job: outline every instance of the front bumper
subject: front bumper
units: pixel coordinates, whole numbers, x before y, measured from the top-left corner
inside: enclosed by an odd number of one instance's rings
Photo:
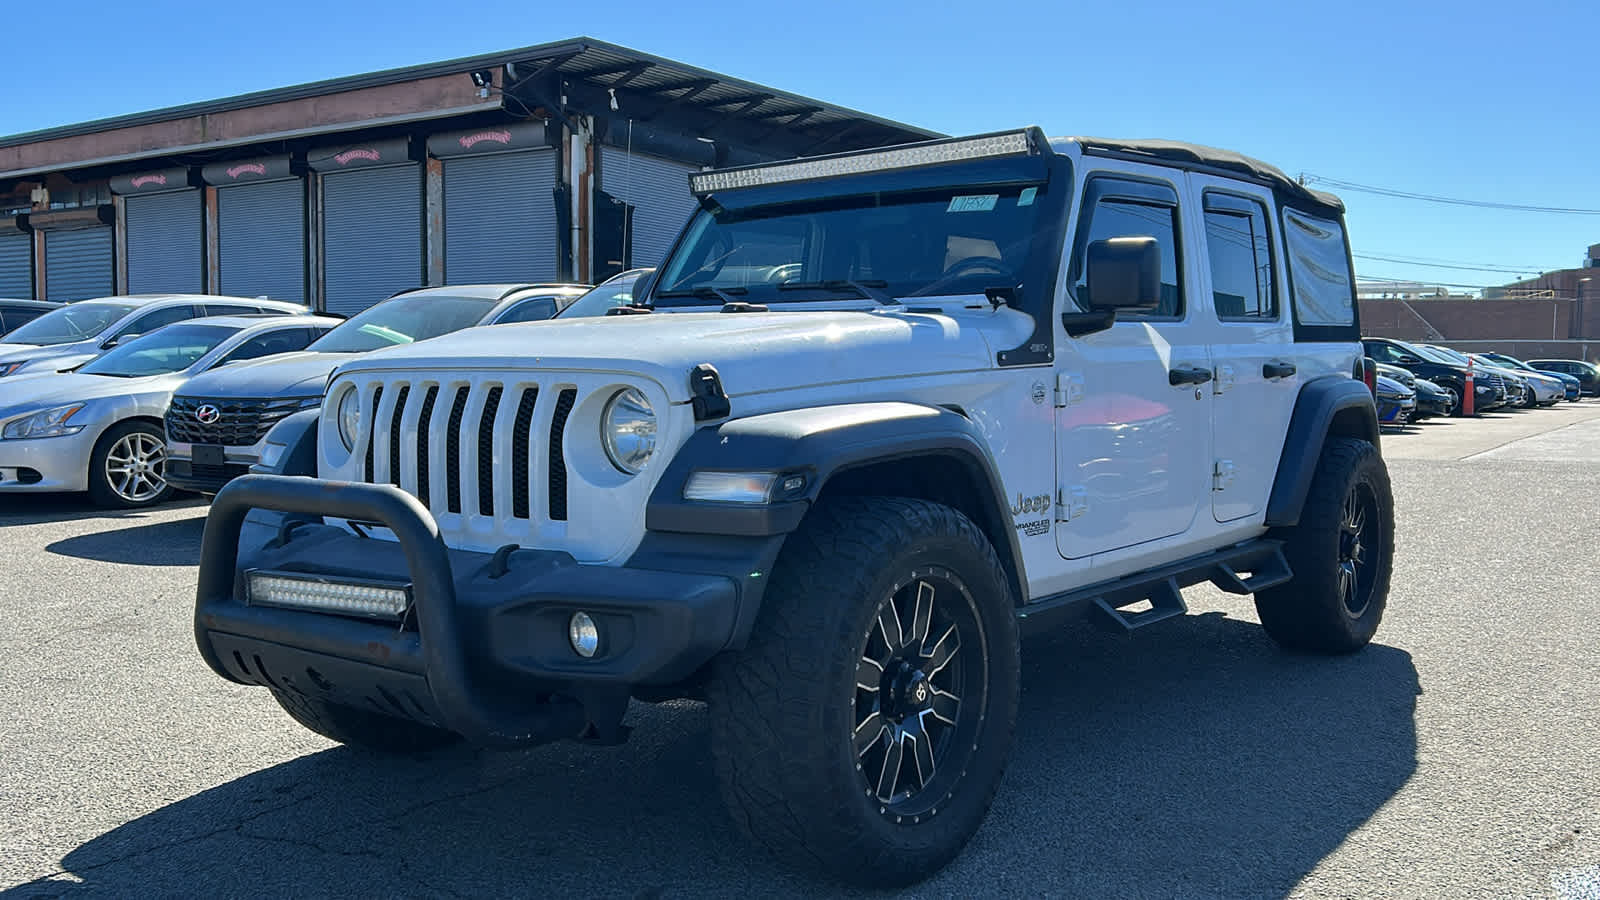
[[[169,440],[167,445],[166,481],[180,489],[206,494],[216,494],[227,482],[248,472],[251,466],[259,462],[266,438],[248,447],[221,447],[222,459],[205,462],[195,461],[195,444]]]
[[[0,440],[0,493],[27,492],[67,492],[87,490],[89,469],[95,444],[101,432],[100,427],[88,427],[74,435],[24,440]]]
[[[490,555],[446,548],[431,515],[415,498],[392,486],[333,482],[297,477],[247,475],[228,484],[212,503],[203,542],[194,622],[197,645],[207,664],[222,677],[437,725],[482,746],[505,746],[584,736],[606,738],[619,732],[622,712],[634,688],[680,684],[730,644],[741,600],[734,579],[720,575],[579,564],[564,552],[509,549]],[[313,575],[329,581],[409,581],[413,602],[402,624],[359,620],[326,613],[250,605],[243,600],[245,573],[252,568]],[[578,657],[567,640],[568,621],[575,611],[585,611],[601,626],[601,648],[591,660]],[[321,515],[377,524],[392,531],[398,542],[359,537],[319,522]],[[266,545],[240,559],[240,535],[248,527],[251,545],[266,535]],[[293,514],[275,518],[252,510]]]

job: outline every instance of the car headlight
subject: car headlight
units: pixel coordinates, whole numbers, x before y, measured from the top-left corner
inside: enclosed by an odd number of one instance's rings
[[[83,430],[85,424],[70,424],[71,418],[83,408],[84,404],[79,403],[41,411],[14,419],[6,423],[0,433],[0,439],[28,439],[70,435]]]
[[[601,438],[606,453],[613,465],[623,472],[631,475],[639,472],[654,452],[656,441],[657,422],[655,413],[644,394],[635,387],[617,391],[606,404],[601,420]]]
[[[354,385],[345,388],[340,395],[336,407],[336,426],[341,440],[347,451],[354,451],[360,423],[361,414],[359,392]]]
[[[14,373],[24,366],[28,364],[29,360],[18,361],[6,363],[0,363],[0,377],[8,376]]]

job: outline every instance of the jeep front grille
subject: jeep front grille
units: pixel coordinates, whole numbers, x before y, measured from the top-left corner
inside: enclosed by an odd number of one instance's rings
[[[241,447],[253,446],[280,420],[302,408],[308,398],[276,398],[272,399],[181,397],[172,400],[165,418],[168,438],[175,442]],[[215,422],[202,423],[197,416],[200,407],[215,407],[219,414]]]
[[[433,383],[384,379],[363,384],[362,432],[352,463],[361,481],[394,484],[415,495],[438,516],[443,515],[509,520],[565,522],[568,512],[568,463],[561,448],[567,425],[580,396],[577,388],[557,383],[548,387],[513,382]]]

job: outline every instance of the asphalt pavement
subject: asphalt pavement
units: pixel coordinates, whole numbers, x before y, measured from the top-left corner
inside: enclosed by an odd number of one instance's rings
[[[1082,628],[1027,644],[1016,751],[988,822],[956,864],[906,896],[1223,897],[1600,897],[1600,754],[1596,754],[1600,603],[1600,401],[1418,426],[1384,438],[1398,501],[1398,555],[1388,614],[1373,646],[1334,660],[1286,654],[1265,639],[1249,603],[1208,589],[1189,592],[1194,614],[1128,637]],[[843,894],[835,885],[795,875],[742,843],[727,822],[714,789],[704,708],[691,703],[634,707],[630,743],[609,749],[560,744],[516,752],[453,751],[395,760],[338,747],[294,725],[262,690],[231,685],[209,673],[195,653],[189,616],[205,506],[195,501],[147,513],[107,515],[75,499],[0,499],[0,896],[810,896]]]

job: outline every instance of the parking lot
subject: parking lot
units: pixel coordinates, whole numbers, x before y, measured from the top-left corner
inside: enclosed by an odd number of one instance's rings
[[[1600,887],[1600,759],[1594,752],[1600,659],[1592,628],[1600,616],[1593,564],[1600,542],[1600,402],[1432,422],[1383,439],[1395,484],[1400,537],[1389,613],[1374,645],[1349,658],[1303,658],[1277,651],[1257,626],[1251,604],[1207,589],[1190,592],[1195,615],[1126,638],[1086,628],[1027,646],[1016,752],[988,823],[958,862],[915,893],[928,896],[1596,896]],[[636,707],[630,744],[600,749],[564,744],[511,753],[453,751],[396,762],[337,747],[292,723],[262,690],[229,686],[207,671],[194,650],[190,621],[194,573],[206,508],[193,501],[135,514],[105,514],[76,499],[0,499],[6,566],[0,589],[0,694],[9,700],[0,745],[0,888],[18,896],[121,895],[461,896],[567,894],[647,897],[834,893],[837,888],[794,877],[751,851],[728,825],[712,779],[704,710],[692,703]]]

